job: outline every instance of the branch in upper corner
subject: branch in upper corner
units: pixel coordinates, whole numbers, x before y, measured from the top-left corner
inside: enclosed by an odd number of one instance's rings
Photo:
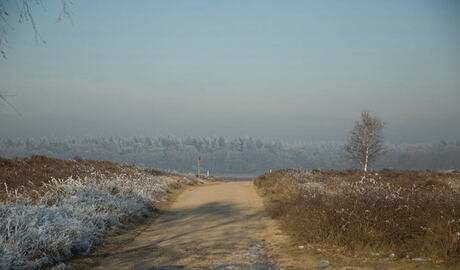
[[[14,29],[10,21],[16,19],[12,17],[13,12],[9,9],[17,8],[17,19],[20,24],[25,22],[30,24],[34,32],[34,37],[37,43],[40,42],[44,43],[44,41],[41,37],[39,33],[38,27],[35,21],[33,14],[33,8],[40,6],[44,7],[41,0],[14,0],[10,2],[15,4],[7,6],[5,0],[0,0],[0,54],[5,60],[7,56],[8,40],[8,35],[9,31],[13,31]],[[57,23],[69,19],[72,23],[72,16],[70,6],[74,3],[70,0],[59,0],[61,6],[61,10],[56,20]]]

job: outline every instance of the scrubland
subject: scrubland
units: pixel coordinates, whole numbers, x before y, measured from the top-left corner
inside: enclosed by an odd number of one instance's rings
[[[60,160],[37,156],[20,159],[0,159],[0,269],[36,269],[56,265],[59,269],[68,267],[59,262],[76,255],[87,254],[102,243],[103,238],[111,227],[123,227],[132,222],[156,215],[156,205],[167,198],[168,193],[185,185],[193,185],[203,183],[208,180],[189,175],[188,176],[138,168],[132,165],[79,159],[71,160]]]
[[[259,176],[254,183],[267,198],[271,215],[280,220],[282,225],[297,242],[329,246],[350,254],[391,257],[419,261],[427,260],[437,263],[453,265],[459,265],[460,257],[460,172],[403,171],[385,170],[366,173],[354,170],[345,171],[319,170],[306,171],[286,169]]]

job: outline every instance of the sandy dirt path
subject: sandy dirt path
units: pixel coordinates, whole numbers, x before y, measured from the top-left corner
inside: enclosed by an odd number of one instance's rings
[[[324,261],[330,262],[326,269],[368,270],[385,269],[433,269],[421,263],[413,264],[387,261],[383,258],[357,258],[344,256],[334,250],[321,249],[308,246],[302,249],[298,246],[306,244],[294,241],[280,228],[280,224],[266,215],[262,198],[256,193],[252,182],[220,182],[190,188],[179,195],[169,209],[153,220],[123,232],[119,235],[109,237],[103,246],[90,257],[74,260],[72,264],[76,270],[98,269],[181,270],[264,270],[287,269],[291,270],[322,269],[319,265]],[[273,261],[278,267],[272,266]]]
[[[264,242],[263,201],[255,192],[252,182],[224,182],[195,187],[180,194],[177,199],[168,210],[150,224],[144,225],[143,229],[134,237],[122,245],[108,245],[103,249],[104,257],[94,269],[188,269],[192,268],[207,269],[272,269],[265,260],[264,251]]]

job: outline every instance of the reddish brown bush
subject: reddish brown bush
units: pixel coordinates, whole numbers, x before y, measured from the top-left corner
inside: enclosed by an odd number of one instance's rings
[[[130,173],[134,171],[143,172],[156,176],[161,175],[167,175],[167,173],[150,169],[141,169],[133,165],[116,163],[105,161],[84,160],[80,158],[72,160],[63,160],[51,158],[43,156],[33,156],[29,158],[21,158],[9,159],[0,157],[0,191],[2,191],[7,187],[10,191],[17,190],[21,193],[39,189],[44,183],[48,183],[52,178],[59,179],[66,179],[72,176],[82,178],[89,177],[96,178],[102,175],[107,177],[120,175]],[[6,193],[0,192],[0,200],[1,202]]]
[[[281,170],[258,178],[254,183],[277,201],[270,207],[273,215],[279,217],[288,230],[300,240],[315,243],[325,243],[342,246],[352,250],[363,248],[369,248],[383,252],[390,252],[402,257],[428,257],[439,260],[460,260],[460,193],[459,189],[460,177],[459,173],[445,173],[422,171],[397,171],[385,170],[366,174],[353,170],[340,172],[336,171],[315,171]]]

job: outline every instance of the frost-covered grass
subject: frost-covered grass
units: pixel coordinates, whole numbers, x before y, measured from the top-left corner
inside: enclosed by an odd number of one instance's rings
[[[65,259],[78,254],[87,254],[100,244],[102,238],[110,227],[115,226],[122,227],[129,222],[138,220],[155,215],[155,203],[165,200],[167,193],[185,184],[193,184],[204,183],[203,179],[173,175],[153,175],[144,170],[132,168],[122,174],[112,173],[110,176],[94,171],[92,176],[81,178],[70,177],[63,180],[54,180],[43,185],[37,190],[31,190],[20,192],[5,188],[6,198],[0,205],[0,269],[36,269],[46,266],[51,266]],[[65,269],[65,265],[59,264],[58,268]]]
[[[459,174],[419,172],[426,176],[417,178],[418,172],[383,171],[384,178],[379,172],[364,174],[357,178],[358,173],[287,170],[281,170],[258,178],[255,184],[276,200],[271,209],[273,216],[280,218],[285,227],[300,241],[318,244],[330,244],[347,248],[349,250],[373,250],[383,254],[395,254],[395,256],[413,258],[421,257],[445,261],[460,261],[460,192],[458,188],[460,181]],[[411,185],[409,178],[399,184],[393,178],[402,177],[415,177]]]

